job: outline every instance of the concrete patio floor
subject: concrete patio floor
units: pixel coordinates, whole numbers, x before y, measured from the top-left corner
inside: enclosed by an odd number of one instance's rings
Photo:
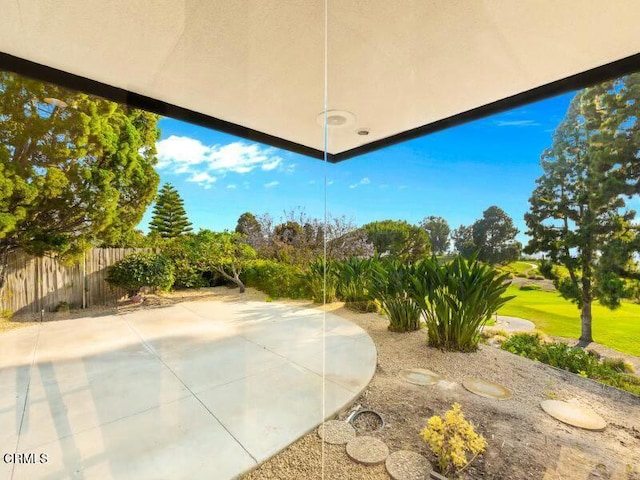
[[[272,456],[349,403],[370,382],[376,367],[376,349],[366,331],[344,319],[315,310],[258,302],[192,302],[127,314],[59,321],[10,331],[0,335],[0,453],[5,457],[0,464],[0,478],[15,479],[221,479],[234,478]],[[5,454],[27,453],[35,463],[7,463]],[[41,454],[48,460],[41,464]]]

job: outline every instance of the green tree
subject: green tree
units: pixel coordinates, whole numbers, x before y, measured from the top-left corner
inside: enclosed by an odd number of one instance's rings
[[[171,184],[165,183],[158,194],[156,203],[154,206],[152,219],[149,225],[150,231],[157,233],[163,238],[174,238],[191,232],[192,228],[184,208],[184,203],[177,190]]]
[[[377,254],[383,256],[387,256],[405,261],[416,261],[428,255],[431,247],[428,235],[422,228],[412,225],[405,221],[384,220],[367,224],[362,227],[367,234],[367,239],[374,247]]]
[[[574,97],[564,118],[554,133],[552,145],[542,153],[541,162],[543,172],[530,199],[530,211],[525,216],[528,233],[532,238],[525,251],[529,253],[544,252],[553,263],[566,266],[568,276],[555,279],[556,285],[562,295],[576,303],[581,312],[581,344],[592,342],[592,303],[596,299],[609,308],[617,307],[624,292],[624,277],[636,275],[632,252],[638,250],[638,229],[633,223],[635,212],[627,208],[625,198],[634,198],[640,190],[640,130],[637,125],[640,114],[640,74],[634,74],[584,89]]]
[[[244,235],[248,244],[252,246],[256,250],[260,248],[264,242],[262,227],[255,215],[249,212],[244,212],[238,219],[235,232]]]
[[[514,226],[513,221],[502,209],[496,206],[491,206],[483,212],[483,217],[475,222],[472,227],[473,242],[478,251],[478,259],[491,265],[508,263],[519,259],[522,251],[522,245],[514,239],[518,233],[518,229]]]
[[[455,250],[463,257],[468,258],[476,252],[477,248],[474,242],[473,235],[473,230],[472,226],[459,225],[461,226],[451,232],[451,236]]]
[[[102,99],[22,77],[11,72],[0,72],[0,287],[3,283],[8,253],[20,248],[34,255],[52,254],[73,257],[99,241],[113,243],[129,233],[140,220],[156,191],[159,179],[154,167],[156,160],[155,143],[159,136],[157,125],[159,116]]]
[[[214,271],[238,286],[241,294],[245,292],[245,286],[239,276],[246,267],[248,262],[256,258],[256,253],[254,249],[243,241],[241,234],[228,232],[213,232],[209,230],[202,230],[193,236],[194,241],[193,256],[195,266],[201,271]]]
[[[433,252],[437,254],[445,254],[449,247],[449,237],[451,230],[447,222],[443,217],[435,216],[428,216],[419,224],[428,234]]]

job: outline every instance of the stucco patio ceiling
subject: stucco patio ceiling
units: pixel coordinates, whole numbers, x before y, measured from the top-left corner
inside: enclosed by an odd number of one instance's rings
[[[55,82],[258,141],[319,158],[323,157],[324,133],[317,116],[324,111],[325,57],[327,61],[328,110],[345,110],[346,125],[329,128],[328,143],[329,161],[338,161],[397,142],[597,81],[640,69],[639,0],[328,0],[325,27],[325,3],[321,0],[69,0],[52,2],[39,0],[0,0],[0,67]]]

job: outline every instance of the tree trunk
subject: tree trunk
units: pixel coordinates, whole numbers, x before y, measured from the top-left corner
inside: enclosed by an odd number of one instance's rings
[[[235,283],[238,285],[239,289],[239,293],[245,293],[245,286],[238,276],[236,275],[234,279]]]
[[[220,267],[221,268],[216,268],[216,272],[217,270],[223,277],[232,282],[236,284],[239,288],[239,293],[245,293],[245,286],[239,277],[239,275],[236,271],[234,267],[233,270],[233,276],[229,275],[224,269]]]
[[[580,345],[585,346],[592,342],[593,342],[592,333],[592,314],[591,309],[592,303],[589,299],[589,301],[584,301],[581,314],[581,335],[579,343]]]

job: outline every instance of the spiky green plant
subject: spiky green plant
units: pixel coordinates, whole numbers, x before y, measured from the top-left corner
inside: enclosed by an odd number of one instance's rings
[[[420,326],[421,309],[409,294],[415,271],[414,266],[397,261],[390,261],[375,267],[370,288],[371,296],[380,303],[383,312],[389,320],[389,330],[397,332],[404,332],[418,330]]]
[[[310,263],[305,275],[305,280],[314,302],[321,303],[331,303],[337,300],[338,269],[335,261],[329,260],[326,264],[323,258],[319,258]]]
[[[473,255],[469,260],[458,256],[450,263],[439,265],[435,257],[423,261],[418,264],[413,278],[411,296],[419,306],[425,318],[428,330],[428,341],[431,346],[448,350],[467,351],[476,351],[480,336],[480,329],[498,309],[514,296],[504,297],[509,284],[507,274],[501,274],[489,266],[479,262]]]
[[[375,266],[380,262],[377,258],[363,259],[352,257],[347,260],[336,264],[338,269],[337,274],[338,275],[337,292],[339,298],[344,301],[347,307],[360,311],[375,311],[376,307],[372,299],[369,291]]]

